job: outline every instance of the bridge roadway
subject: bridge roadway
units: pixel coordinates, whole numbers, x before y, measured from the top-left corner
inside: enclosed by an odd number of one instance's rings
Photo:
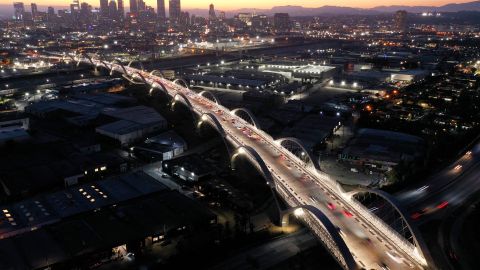
[[[221,129],[225,132],[225,139],[238,149],[234,156],[243,155],[250,158],[261,171],[261,167],[244,147],[251,147],[257,152],[268,168],[269,173],[273,176],[275,189],[288,205],[294,208],[303,205],[309,205],[320,209],[337,228],[341,237],[348,248],[356,264],[353,266],[346,261],[330,237],[325,237],[325,227],[312,213],[300,210],[295,212],[319,238],[341,265],[345,269],[363,268],[368,269],[423,269],[428,268],[426,260],[416,247],[397,233],[352,197],[341,190],[334,180],[324,173],[316,170],[302,161],[260,129],[258,129],[217,103],[173,82],[138,69],[113,63],[109,63],[92,59],[94,65],[110,69],[128,76],[144,77],[144,81],[160,91],[167,91],[168,95],[174,98],[174,103],[183,101],[204,122],[208,121],[215,127],[215,121],[205,115],[214,116],[221,125]],[[80,61],[90,64],[90,61],[81,57]]]

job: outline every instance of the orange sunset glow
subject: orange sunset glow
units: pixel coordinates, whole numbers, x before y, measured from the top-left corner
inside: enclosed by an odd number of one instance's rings
[[[463,3],[470,2],[470,0],[465,1],[437,0],[426,0],[422,1],[410,0],[392,0],[384,2],[380,2],[365,0],[354,0],[350,1],[344,0],[325,0],[321,1],[315,0],[299,0],[295,1],[289,0],[264,0],[262,1],[254,0],[232,1],[220,0],[215,1],[209,0],[182,0],[182,6],[185,8],[208,8],[208,5],[212,3],[219,9],[228,10],[243,8],[269,8],[276,6],[293,5],[307,7],[319,7],[327,5],[332,6],[343,6],[363,8],[369,8],[384,5],[407,5],[438,6],[451,3]],[[33,0],[29,1],[25,1],[25,3],[35,2],[40,5],[44,6],[48,5],[57,6],[66,6],[71,3],[71,1],[59,0],[44,0],[38,1]],[[94,6],[99,6],[99,0],[87,0],[82,2],[87,2]],[[151,6],[156,7],[156,0],[145,0],[146,3]],[[15,1],[7,0],[0,0],[0,4],[11,4]],[[128,0],[124,3],[128,6]],[[166,0],[166,4],[168,7],[168,0]]]

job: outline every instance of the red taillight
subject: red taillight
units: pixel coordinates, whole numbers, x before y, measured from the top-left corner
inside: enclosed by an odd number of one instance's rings
[[[418,219],[419,217],[420,219],[421,214],[417,212],[413,214],[412,214],[411,218],[414,220]]]
[[[437,206],[438,209],[442,209],[446,207],[448,204],[448,203],[449,202],[445,201],[443,202]]]

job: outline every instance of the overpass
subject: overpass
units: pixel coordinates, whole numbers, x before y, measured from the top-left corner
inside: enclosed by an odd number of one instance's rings
[[[189,89],[187,83],[181,79],[170,81],[162,77],[161,72],[156,71],[146,72],[143,67],[137,68],[132,66],[136,63],[131,62],[126,66],[118,61],[108,62],[85,55],[72,56],[66,55],[65,58],[69,58],[81,63],[93,65],[97,68],[104,68],[112,74],[118,73],[134,84],[144,84],[150,87],[150,93],[158,91],[172,98],[172,108],[180,103],[184,104],[198,120],[198,125],[209,124],[218,131],[225,143],[230,154],[233,167],[237,158],[242,157],[247,159],[257,168],[271,188],[290,208],[281,212],[284,225],[288,224],[288,217],[291,213],[304,222],[344,269],[433,269],[434,265],[424,241],[415,226],[404,213],[401,206],[387,194],[366,190],[355,192],[345,192],[336,181],[320,170],[317,163],[296,138],[286,138],[275,140],[268,134],[261,130],[253,114],[247,110],[239,108],[232,111],[222,106],[214,94],[203,92],[199,94]],[[389,206],[379,215],[377,209],[368,208],[369,204],[362,203],[360,199],[370,199],[375,196],[376,207]]]

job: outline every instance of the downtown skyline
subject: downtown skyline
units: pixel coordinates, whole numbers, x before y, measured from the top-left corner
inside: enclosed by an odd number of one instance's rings
[[[379,6],[391,6],[395,5],[408,6],[440,6],[452,3],[458,4],[472,2],[469,0],[439,0],[430,0],[424,1],[420,4],[414,0],[392,0],[382,4],[365,0],[343,1],[327,0],[319,2],[314,0],[303,0],[299,1],[285,0],[280,1],[276,0],[270,0],[262,1],[259,5],[258,1],[252,0],[245,0],[240,3],[236,2],[221,0],[217,1],[207,0],[182,0],[182,7],[186,9],[204,9],[208,8],[208,5],[213,3],[217,8],[227,11],[232,10],[236,10],[245,8],[266,9],[278,6],[285,6],[289,5],[294,6],[300,6],[308,8],[313,8],[325,6],[333,6],[359,8],[373,8]],[[60,0],[49,0],[36,3],[43,7],[46,6],[67,7],[72,1]],[[99,0],[87,0],[82,2],[86,2],[95,7],[99,7]],[[0,5],[11,5],[17,1],[5,0],[0,0]],[[145,3],[156,8],[156,0],[145,0]],[[27,4],[36,2],[34,1],[23,1]],[[168,9],[168,0],[165,4]],[[128,1],[125,6],[128,7]]]

